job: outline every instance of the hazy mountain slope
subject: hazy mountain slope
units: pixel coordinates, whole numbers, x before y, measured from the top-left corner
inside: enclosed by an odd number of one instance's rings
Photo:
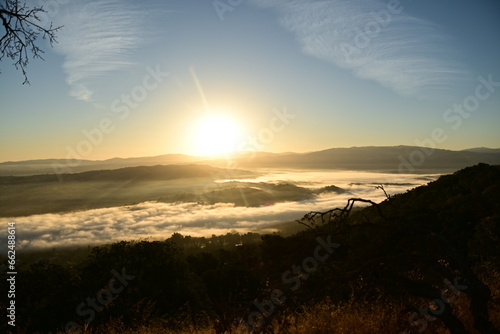
[[[334,148],[315,152],[301,153],[282,153],[278,154],[262,152],[240,152],[231,154],[230,158],[201,157],[173,154],[151,157],[128,158],[126,159],[116,158],[100,161],[81,160],[77,165],[70,165],[75,161],[67,161],[63,159],[50,159],[0,163],[0,175],[22,175],[68,173],[74,173],[93,170],[114,169],[126,167],[147,166],[162,164],[183,164],[188,163],[205,164],[225,168],[239,168],[243,167],[264,168],[356,170],[394,172],[423,172],[444,173],[449,172],[479,163],[500,164],[500,150],[483,148],[455,151],[412,146],[388,146],[386,147],[366,147]]]
[[[98,170],[69,174],[62,174],[58,177],[54,175],[48,174],[12,177],[0,177],[0,184],[5,185],[9,184],[43,182],[80,182],[103,181],[109,182],[114,181],[141,182],[139,181],[160,181],[187,178],[210,178],[214,179],[230,177],[249,177],[257,175],[249,171],[234,170],[228,171],[215,167],[203,165],[193,165],[165,165],[130,167],[108,170]]]
[[[18,176],[40,174],[71,173],[76,173],[93,170],[114,169],[127,167],[148,166],[160,165],[179,164],[198,162],[204,159],[197,157],[179,154],[168,154],[158,156],[146,157],[124,158],[115,158],[104,160],[77,160],[55,159],[45,159],[21,161],[11,161],[0,163],[0,175],[7,176]]]
[[[494,149],[482,147],[477,147],[479,148],[474,148],[462,150],[465,151],[481,153],[500,154],[500,148]]]
[[[62,183],[57,176],[48,174],[44,175],[0,177],[0,216],[24,216],[34,214],[64,212],[134,204],[146,201],[153,201],[160,200],[168,202],[183,201],[196,201],[195,190],[211,184],[216,180],[230,177],[234,179],[254,177],[255,173],[239,170],[225,170],[209,166],[199,165],[170,165],[168,166],[153,166],[131,167],[114,170],[106,170],[60,175]]]
[[[384,171],[389,172],[435,172],[439,173],[452,171],[479,163],[500,164],[500,153],[486,153],[471,151],[455,151],[407,146],[398,146],[394,147],[366,147],[336,148],[315,152],[299,154],[289,154],[250,160],[240,160],[240,166],[288,168],[301,168],[310,169],[314,168],[327,169]]]

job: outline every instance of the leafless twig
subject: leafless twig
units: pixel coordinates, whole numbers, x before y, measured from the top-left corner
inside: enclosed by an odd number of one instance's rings
[[[0,39],[0,62],[6,57],[12,59],[14,67],[22,72],[24,79],[23,84],[29,83],[26,68],[29,62],[29,53],[34,58],[43,59],[42,54],[45,52],[35,43],[41,35],[42,39],[47,39],[52,46],[56,41],[56,34],[62,27],[53,27],[51,22],[49,27],[42,27],[39,15],[46,12],[42,7],[35,7],[31,8],[26,5],[26,3],[20,4],[19,0],[5,0],[3,4],[0,4],[0,21],[4,31],[0,31],[1,36]]]

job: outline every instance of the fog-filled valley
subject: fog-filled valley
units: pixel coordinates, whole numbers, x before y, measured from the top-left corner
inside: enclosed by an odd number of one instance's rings
[[[202,165],[172,165],[164,166],[139,167],[61,175],[62,183],[53,175],[42,175],[19,177],[0,177],[2,187],[0,215],[18,223],[19,250],[49,247],[94,245],[124,240],[137,240],[141,239],[160,240],[168,237],[175,232],[193,236],[207,236],[235,231],[243,233],[260,231],[269,233],[297,228],[295,221],[310,211],[320,211],[344,205],[347,199],[360,197],[379,202],[385,198],[385,193],[376,186],[383,186],[388,194],[400,193],[436,179],[440,174],[400,174],[346,171],[291,170],[275,169],[231,170]]]

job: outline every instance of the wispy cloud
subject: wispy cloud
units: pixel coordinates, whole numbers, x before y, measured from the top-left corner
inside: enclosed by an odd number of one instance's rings
[[[395,1],[355,0],[248,0],[255,5],[278,10],[280,23],[288,30],[294,33],[304,52],[349,70],[359,77],[373,80],[403,95],[425,95],[433,91],[445,89],[467,73],[462,65],[454,61],[453,51],[450,45],[451,38],[440,32],[437,26],[430,22],[411,16],[404,11],[407,1],[401,0],[400,5],[392,11],[388,11],[388,3]]]
[[[86,101],[92,101],[93,93],[93,84],[105,75],[117,70],[121,70],[133,64],[130,55],[137,47],[143,35],[140,23],[142,18],[141,11],[124,1],[116,0],[84,0],[70,3],[61,7],[54,23],[65,26],[59,34],[58,41],[54,49],[65,57],[63,67],[67,75],[66,81],[71,87],[70,95],[78,99]]]

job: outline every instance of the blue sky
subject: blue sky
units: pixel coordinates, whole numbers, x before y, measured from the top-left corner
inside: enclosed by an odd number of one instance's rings
[[[500,2],[492,0],[397,1],[283,0],[160,1],[100,0],[52,0],[47,2],[48,18],[63,27],[58,42],[52,49],[43,41],[45,61],[31,60],[28,70],[31,85],[22,85],[23,77],[5,59],[0,65],[0,161],[66,157],[71,155],[93,160],[120,157],[156,155],[170,153],[205,154],[200,150],[199,125],[207,114],[221,114],[230,119],[238,130],[237,138],[221,138],[235,147],[275,152],[294,151],[301,152],[336,147],[380,145],[416,145],[420,143],[445,149],[462,149],[482,146],[500,148],[500,85],[500,47]],[[292,115],[276,128],[273,120],[280,114]],[[439,139],[431,134],[441,128]]]

